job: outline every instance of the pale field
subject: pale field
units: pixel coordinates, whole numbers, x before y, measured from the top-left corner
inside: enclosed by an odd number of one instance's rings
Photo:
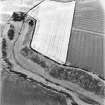
[[[46,95],[46,98],[48,96],[45,94],[44,96],[43,94],[42,98],[40,95],[40,94],[39,92],[37,97],[35,95],[35,94],[32,93],[36,91],[37,91],[37,87],[36,90],[31,87],[30,88],[27,82],[26,84],[24,83],[24,84],[20,82],[19,81],[18,79],[18,84],[17,84],[13,81],[11,80],[13,80],[12,78],[9,82],[7,77],[5,80],[4,91],[6,91],[4,95],[7,96],[6,98],[10,99],[11,101],[13,96],[14,98],[13,102],[15,99],[17,102],[17,103],[22,99],[24,99],[25,100],[27,100],[29,98],[28,96],[29,94],[32,98],[33,99],[33,97],[35,97],[37,98],[36,99],[37,100],[31,100],[31,97],[28,102],[29,102],[28,105],[34,105],[33,103],[37,101],[37,103],[42,104],[39,102],[43,102],[44,101],[39,99],[38,101],[37,99],[38,97],[41,97],[41,98],[42,100],[45,95]],[[8,20],[14,11],[26,11],[35,4],[36,0],[1,0],[0,3],[0,34],[1,32],[1,28]],[[22,105],[23,105],[27,105],[27,101],[24,102],[26,103],[24,104],[23,103],[24,103],[23,100],[22,101],[22,102],[21,101]],[[11,95],[12,96],[8,98],[8,91]],[[22,88],[24,87],[22,86],[27,85],[25,88],[25,89]],[[16,97],[14,97],[14,91],[16,95]],[[49,100],[49,98],[47,98],[45,99]],[[10,102],[7,99],[8,103]],[[23,96],[25,93],[25,97]],[[55,100],[52,98],[53,100],[51,102]],[[13,85],[14,83],[15,85],[15,86]],[[11,89],[12,87],[13,89],[13,90]],[[1,89],[1,84],[0,87]],[[21,105],[20,103],[18,104]],[[60,105],[59,102],[58,104]],[[11,105],[13,104],[8,104]],[[24,80],[22,81],[24,82]],[[38,90],[40,91],[40,89]],[[1,91],[0,93],[1,95]],[[12,92],[13,94],[11,94]],[[43,105],[45,105],[44,103]],[[16,91],[17,90],[19,91]]]

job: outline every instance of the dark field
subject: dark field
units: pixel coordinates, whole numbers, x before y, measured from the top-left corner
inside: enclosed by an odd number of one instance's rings
[[[3,72],[1,78],[2,76],[2,88],[1,101],[1,105],[67,105],[65,99],[66,98],[62,95],[51,91],[42,87],[38,84],[34,82],[33,83],[28,81],[29,80],[25,80],[22,78],[17,78],[19,77],[13,74],[14,73],[10,74],[6,72]]]
[[[71,66],[78,67],[87,71],[94,73],[98,75],[102,78],[104,78],[103,59],[103,52],[104,34],[105,32],[104,27],[104,18],[105,16],[100,8],[102,6],[98,3],[96,3],[96,5],[93,1],[92,3],[80,3],[80,5],[77,5],[75,14],[74,18],[75,22],[73,22],[73,26],[70,41],[68,48],[68,53],[66,62],[67,64],[71,64]],[[7,72],[6,70],[2,71],[2,73],[0,69],[0,100],[0,105],[73,105],[77,105],[75,101],[75,103],[70,102],[67,104],[67,97],[62,93],[58,93],[54,91],[44,87],[40,84],[38,83],[34,80],[26,80],[27,76],[23,74],[20,77],[17,71],[17,75],[12,72]],[[20,54],[27,58],[31,58],[30,60],[39,65],[44,69],[52,67],[51,68],[49,75],[59,80],[58,82],[62,80],[69,82],[69,81],[73,83],[77,84],[82,88],[91,92],[96,92],[97,96],[101,94],[104,96],[104,91],[101,85],[96,81],[91,78],[85,73],[74,70],[66,70],[63,68],[53,68],[52,63],[54,61],[46,60],[39,54],[35,54],[25,47],[21,50]],[[0,3],[2,2],[4,3],[0,4],[2,8],[0,12],[0,37],[2,36],[1,31],[4,27],[5,23],[9,20],[14,10],[15,11],[27,11],[33,5],[36,0],[1,0]],[[77,97],[76,101],[81,105],[85,105],[87,103],[88,103],[92,105],[100,105],[102,104],[97,104],[97,102],[102,102],[93,98],[87,98],[89,94],[85,94],[88,95],[85,97],[81,95],[80,94],[79,99],[84,103],[80,104],[79,101]],[[31,35],[33,28],[30,28],[35,24],[31,21],[29,21],[29,31],[27,31],[27,40],[25,40],[23,45],[30,42],[28,42],[28,38],[31,39],[28,35]],[[4,39],[3,52],[2,50],[3,55],[1,56],[9,58],[8,57],[9,50],[7,54],[6,51],[6,43]],[[23,62],[26,60],[23,60],[18,57],[21,64],[21,61],[21,59],[23,64],[20,65],[26,66],[26,68],[30,68],[31,71],[31,65],[27,62]],[[15,36],[14,33],[15,32],[14,27],[11,27],[11,30],[9,30],[8,36],[10,36],[10,40],[12,37],[9,35],[12,34]],[[9,65],[7,70],[11,70],[12,66],[8,59],[3,60]],[[32,68],[33,70],[34,66],[34,64]],[[19,64],[16,61],[17,65]],[[0,68],[1,70],[1,66],[0,64]],[[92,5],[95,4],[94,6]],[[27,27],[26,30],[28,29]],[[20,69],[15,69],[18,70]],[[95,101],[92,100],[94,99]]]

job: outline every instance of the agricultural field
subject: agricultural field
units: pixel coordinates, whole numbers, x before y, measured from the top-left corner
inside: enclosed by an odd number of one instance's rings
[[[102,0],[65,0],[0,0],[0,79],[0,105],[104,105],[105,101],[105,76],[103,60],[104,56],[103,49],[105,30],[105,11],[103,7]]]

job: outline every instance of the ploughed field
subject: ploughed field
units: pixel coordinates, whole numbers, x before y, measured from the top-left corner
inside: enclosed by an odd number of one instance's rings
[[[73,20],[71,31],[71,34],[69,39],[67,56],[65,64],[61,64],[58,62],[51,59],[43,54],[39,52],[34,49],[32,49],[31,44],[36,27],[38,22],[37,18],[35,18],[23,12],[14,12],[11,16],[8,21],[3,28],[1,35],[2,39],[1,43],[1,54],[2,52],[1,66],[2,70],[1,77],[2,81],[1,96],[1,104],[4,105],[104,105],[105,97],[104,91],[105,87],[104,75],[103,64],[103,40],[105,32],[104,31],[104,19],[103,10],[99,2],[93,1],[91,2],[77,1],[76,4]]]

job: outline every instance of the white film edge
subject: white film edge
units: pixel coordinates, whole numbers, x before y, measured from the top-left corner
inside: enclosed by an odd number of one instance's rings
[[[66,61],[67,54],[69,41],[72,25],[73,17],[75,6],[75,1],[70,2],[66,3],[59,2],[46,0],[42,3],[36,8],[30,11],[28,14],[32,17],[38,20],[36,26],[35,30],[31,44],[31,47],[35,50],[53,60],[59,63],[64,64]]]

